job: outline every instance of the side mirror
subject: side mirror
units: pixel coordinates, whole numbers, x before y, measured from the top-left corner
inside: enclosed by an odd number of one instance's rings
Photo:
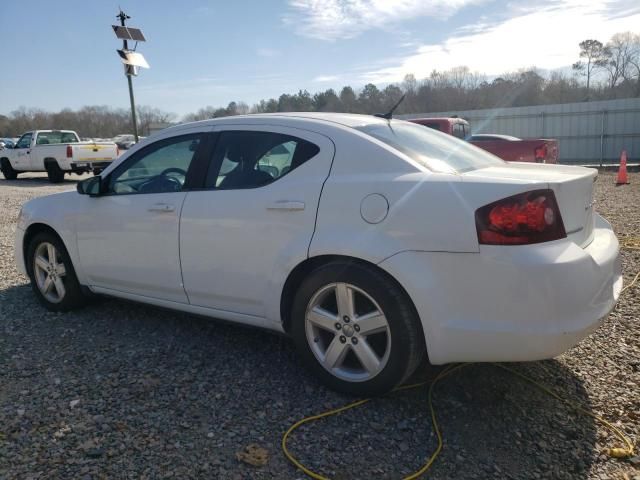
[[[77,192],[82,195],[97,196],[101,195],[102,189],[102,177],[98,175],[84,180],[77,183]]]

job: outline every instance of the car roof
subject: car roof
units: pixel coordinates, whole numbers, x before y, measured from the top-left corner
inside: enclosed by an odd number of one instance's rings
[[[75,131],[71,130],[48,129],[47,129],[41,129],[37,130],[34,130],[26,133],[52,133],[56,132],[67,133],[76,133]]]
[[[196,125],[205,126],[209,125],[214,126],[218,124],[232,124],[261,123],[268,124],[275,120],[293,125],[303,123],[310,123],[348,127],[354,128],[374,124],[386,124],[387,120],[371,115],[340,113],[316,112],[282,112],[278,113],[252,114],[222,117],[177,125],[169,128],[172,129],[179,129]],[[399,121],[395,119],[391,121]]]

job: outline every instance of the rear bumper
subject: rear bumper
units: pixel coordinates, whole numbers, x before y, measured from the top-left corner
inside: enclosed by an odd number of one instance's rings
[[[385,260],[381,265],[401,282],[413,300],[422,321],[429,357],[432,363],[499,361],[524,361],[544,359],[557,356],[573,346],[596,329],[615,305],[623,286],[618,241],[609,224],[597,215],[593,241],[584,249],[569,240],[526,246],[482,246],[480,253],[448,253],[404,252]]]
[[[97,170],[101,171],[108,167],[113,161],[98,161],[94,162],[86,161],[80,161],[76,162],[70,162],[71,171],[75,173],[83,173]]]

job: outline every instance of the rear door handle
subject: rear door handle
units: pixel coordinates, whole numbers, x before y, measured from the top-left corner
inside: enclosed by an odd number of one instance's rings
[[[175,210],[175,206],[173,205],[168,204],[164,203],[157,203],[152,205],[152,206],[148,208],[148,211],[153,212],[167,213],[174,212]]]
[[[274,210],[295,211],[300,211],[305,209],[305,203],[300,201],[277,201],[268,205],[267,208],[269,210]]]

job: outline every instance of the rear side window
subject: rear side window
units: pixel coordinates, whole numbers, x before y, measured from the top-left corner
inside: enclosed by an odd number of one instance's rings
[[[66,143],[77,143],[78,140],[75,134],[68,132],[53,131],[51,132],[42,132],[38,134],[36,142],[37,145],[55,144]]]
[[[206,179],[206,188],[231,189],[254,188],[271,183],[284,176],[316,155],[320,150],[318,146],[305,140],[295,137],[278,133],[250,131],[229,131],[220,134]]]
[[[497,157],[481,149],[447,134],[443,134],[413,123],[401,121],[390,121],[392,122],[377,123],[355,128],[373,137],[380,141],[405,154],[415,161],[432,171],[446,173],[459,173],[486,167],[503,165],[505,162]]]

